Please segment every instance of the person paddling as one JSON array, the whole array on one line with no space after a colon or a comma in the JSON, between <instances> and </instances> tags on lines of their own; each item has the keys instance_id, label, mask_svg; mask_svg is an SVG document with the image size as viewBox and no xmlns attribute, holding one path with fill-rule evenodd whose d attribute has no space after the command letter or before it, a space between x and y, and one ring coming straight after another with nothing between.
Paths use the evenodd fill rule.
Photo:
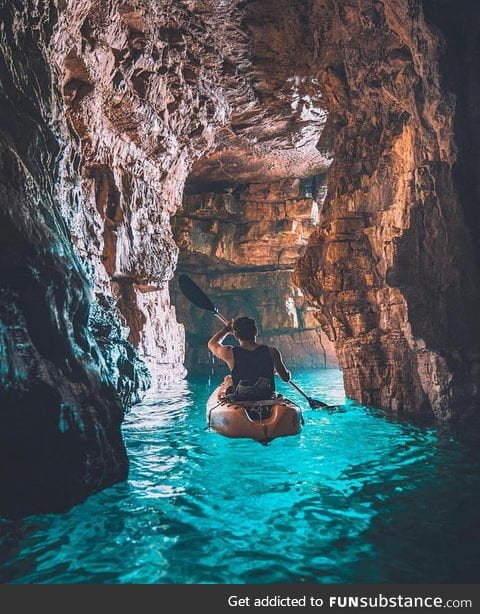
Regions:
<instances>
[{"instance_id":1,"label":"person paddling","mask_svg":"<svg viewBox=\"0 0 480 614\"><path fill-rule=\"evenodd\" d=\"M281 354L277 348L256 343L258 329L254 319L244 316L240 316L226 325L211 337L208 343L208 347L211 352L226 363L232 373L226 376L222 385L221 394L226 395L235 400L262 400L272 398L275 393L274 375L275 371L283 381L290 382L291 374L284 365ZM222 341L231 333L239 342L239 346L223 345Z\"/></svg>"}]
</instances>

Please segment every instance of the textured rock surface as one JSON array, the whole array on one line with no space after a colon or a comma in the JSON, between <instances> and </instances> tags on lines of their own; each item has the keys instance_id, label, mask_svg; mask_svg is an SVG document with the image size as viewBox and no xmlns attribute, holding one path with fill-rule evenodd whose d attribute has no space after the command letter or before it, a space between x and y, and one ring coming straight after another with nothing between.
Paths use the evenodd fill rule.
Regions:
<instances>
[{"instance_id":1,"label":"textured rock surface","mask_svg":"<svg viewBox=\"0 0 480 614\"><path fill-rule=\"evenodd\" d=\"M0 128L0 358L0 515L13 516L66 509L89 494L126 477L128 464L120 429L123 412L122 403L111 381L111 373L88 327L91 292L82 267L73 250L54 195L55 163L59 148L58 134L50 127L51 107L56 101L45 51L55 16L46 2L25 4L12 3L2 9L0 77L2 118Z\"/></svg>"},{"instance_id":2,"label":"textured rock surface","mask_svg":"<svg viewBox=\"0 0 480 614\"><path fill-rule=\"evenodd\" d=\"M183 375L183 331L171 309L167 287L178 255L169 220L181 200L184 182L194 161L212 149L253 153L246 165L250 174L260 160L281 177L286 159L313 173L326 165L323 156L314 148L315 134L308 125L322 126L326 117L316 113L311 81L305 71L297 81L292 80L295 63L286 52L273 72L261 56L269 47L262 42L264 26L254 33L258 15L247 15L237 2L146 2L17 0L2 8L2 215L6 219L2 227L2 392L4 509L13 513L62 509L105 485L125 477L127 465L119 428L124 408L148 385ZM303 38L303 12L282 1L283 11L263 21L277 38L272 51L290 30L295 45ZM264 160L270 138L272 147L286 151L285 160ZM132 345L149 368L148 374ZM271 77L271 86L260 80Z\"/></svg>"},{"instance_id":3,"label":"textured rock surface","mask_svg":"<svg viewBox=\"0 0 480 614\"><path fill-rule=\"evenodd\" d=\"M447 34L456 31L462 55L424 15L421 2L394 1L390 2L316 2L319 50L319 80L330 115L319 146L330 150L334 158L320 227L314 232L297 271L297 281L318 304L324 329L335 340L348 394L361 402L387 408L404 415L451 420L461 417L467 422L478 414L479 375L479 278L475 248L478 244L478 225L472 224L474 191L458 182L458 170L472 169L475 160L465 161L469 140L458 128L467 126L461 109L469 109L472 126L478 126L478 111L472 106L477 94L460 80L447 79L446 65L462 74L464 64L479 62L470 55L479 18L478 7L468 2L461 18L453 2L434 3L429 18L439 20ZM472 29L470 38L460 33Z\"/></svg>"},{"instance_id":4,"label":"textured rock surface","mask_svg":"<svg viewBox=\"0 0 480 614\"><path fill-rule=\"evenodd\" d=\"M186 272L208 293L222 314L230 318L245 314L255 318L259 324L260 340L278 347L289 367L320 367L336 365L336 358L331 345L323 333L301 291L292 282L292 270L318 220L318 208L324 195L322 178L307 180L292 179L273 184L251 184L247 186L226 189L223 193L192 194L185 197L183 206L175 215L174 233L180 248L178 273ZM185 324L187 339L186 365L190 371L212 369L212 363L206 346L208 338L221 324L210 312L203 312L186 301L178 290L175 279L171 289L179 320Z\"/></svg>"},{"instance_id":5,"label":"textured rock surface","mask_svg":"<svg viewBox=\"0 0 480 614\"><path fill-rule=\"evenodd\" d=\"M183 374L183 329L176 322L168 300L167 284L175 268L177 249L171 235L169 219L181 202L184 183L193 163L214 147L213 159L202 163L192 175L192 181L205 179L208 169L209 181L222 181L234 174L238 182L243 173L266 172L281 177L290 166L306 174L325 167L326 160L315 147L317 131L325 122L325 114L317 108L318 89L309 76L305 63L300 66L280 44L288 35L302 50L307 45L302 27L302 10L297 16L288 2L282 2L285 11L276 16L260 5L250 11L237 8L238 2L131 2L65 2L50 48L62 85L71 139L63 157L61 196L66 217L77 249L91 265L97 295L114 298L130 337L150 370L153 385ZM278 57L273 72L268 58Z\"/></svg>"},{"instance_id":6,"label":"textured rock surface","mask_svg":"<svg viewBox=\"0 0 480 614\"><path fill-rule=\"evenodd\" d=\"M217 95L215 86L220 60L201 24L181 4L167 1L152 5L148 3L70 2L61 14L51 48L62 83L68 123L73 139L63 158L63 184L60 188L76 248L92 266L96 293L113 298L128 331L128 338L139 350L149 369L154 386L170 377L183 375L183 331L173 317L166 288L175 266L177 250L171 235L169 219L181 198L183 183L191 163L212 141L208 125L220 122L225 113L225 102ZM76 198L72 185L76 185L80 197Z\"/></svg>"},{"instance_id":7,"label":"textured rock surface","mask_svg":"<svg viewBox=\"0 0 480 614\"><path fill-rule=\"evenodd\" d=\"M321 90L318 86L316 56L317 50L311 20L312 3L304 0L285 0L244 2L240 0L200 0L187 3L198 11L213 30L223 56L223 79L226 86L226 98L229 104L229 121L218 133L213 152L197 161L193 166L189 182L252 182L278 181L288 177L314 176L330 162L315 146L326 119Z\"/></svg>"},{"instance_id":8,"label":"textured rock surface","mask_svg":"<svg viewBox=\"0 0 480 614\"><path fill-rule=\"evenodd\" d=\"M296 275L328 338L335 341L349 396L406 415L470 422L478 413L479 348L478 125L478 5L465 0L461 10L449 0L364 0L290 0L245 2L238 0L110 0L17 0L2 4L1 115L1 405L4 509L16 500L19 510L45 509L59 509L126 475L127 464L119 429L124 406L135 400L146 386L183 375L183 326L177 323L168 294L178 255L169 220L181 204L187 176L192 206L176 229L184 270L197 274L214 262L217 275L207 281L209 290L230 288L229 303L218 304L229 313L263 303L265 335L280 333L292 360L302 354L289 349L297 343L320 350L312 311L291 284L290 273L312 227L309 196L268 195L288 178L314 177L328 169L328 194ZM258 287L269 287L262 300Z\"/></svg>"}]
</instances>

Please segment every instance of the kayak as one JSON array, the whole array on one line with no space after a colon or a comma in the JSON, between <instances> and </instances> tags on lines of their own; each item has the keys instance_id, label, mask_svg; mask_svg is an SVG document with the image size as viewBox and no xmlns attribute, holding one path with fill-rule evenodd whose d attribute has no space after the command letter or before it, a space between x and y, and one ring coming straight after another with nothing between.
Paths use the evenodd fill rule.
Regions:
<instances>
[{"instance_id":1,"label":"kayak","mask_svg":"<svg viewBox=\"0 0 480 614\"><path fill-rule=\"evenodd\" d=\"M280 395L274 399L258 401L229 401L224 397L219 396L220 386L213 391L207 402L206 412L207 424L214 431L227 437L236 438L250 438L266 445L275 438L296 435L301 431L303 420L301 408L289 399Z\"/></svg>"}]
</instances>

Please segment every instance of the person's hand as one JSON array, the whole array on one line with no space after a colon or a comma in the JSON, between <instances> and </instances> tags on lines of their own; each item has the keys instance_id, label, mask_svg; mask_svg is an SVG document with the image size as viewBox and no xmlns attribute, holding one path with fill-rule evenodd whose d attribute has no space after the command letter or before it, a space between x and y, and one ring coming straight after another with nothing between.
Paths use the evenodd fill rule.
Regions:
<instances>
[{"instance_id":1,"label":"person's hand","mask_svg":"<svg viewBox=\"0 0 480 614\"><path fill-rule=\"evenodd\" d=\"M233 326L234 320L230 320L224 327L225 331L230 332L234 331L233 330Z\"/></svg>"}]
</instances>

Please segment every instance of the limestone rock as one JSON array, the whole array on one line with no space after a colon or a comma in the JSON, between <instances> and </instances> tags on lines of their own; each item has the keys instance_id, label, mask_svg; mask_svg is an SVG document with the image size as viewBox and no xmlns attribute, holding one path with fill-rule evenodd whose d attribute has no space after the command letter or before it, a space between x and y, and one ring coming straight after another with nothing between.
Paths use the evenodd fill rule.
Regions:
<instances>
[{"instance_id":1,"label":"limestone rock","mask_svg":"<svg viewBox=\"0 0 480 614\"><path fill-rule=\"evenodd\" d=\"M126 406L140 397L145 387L184 376L184 322L187 327L187 361L208 364L200 337L213 330L211 314L190 313L175 294L179 322L170 301L179 254L179 270L195 275L228 315L247 312L261 320L262 334L282 346L292 364L301 366L315 354L323 366L337 352L349 397L418 419L463 423L475 431L479 416L479 220L478 3L427 0L311 0L246 1L240 0L61 0L19 0L2 4L0 166L0 350L2 357L0 401L3 510L11 515L65 509L89 494L126 477L127 461L119 429Z\"/></svg>"},{"instance_id":2,"label":"limestone rock","mask_svg":"<svg viewBox=\"0 0 480 614\"><path fill-rule=\"evenodd\" d=\"M187 272L207 293L221 313L230 319L244 314L256 319L259 327L259 341L279 347L286 364L292 368L337 366L337 361L333 346L321 329L300 289L292 283L292 273L296 262L318 220L318 209L322 206L323 188L321 177L307 181L294 178L271 184L255 184L226 188L224 192L208 192L186 196L174 219L174 234L180 249L178 273ZM223 363L208 354L207 339L222 325L210 312L206 313L191 305L179 292L175 279L171 289L179 320L185 324L187 339L186 367L191 371L209 372L213 369L225 370Z\"/></svg>"},{"instance_id":3,"label":"limestone rock","mask_svg":"<svg viewBox=\"0 0 480 614\"><path fill-rule=\"evenodd\" d=\"M124 409L107 365L89 327L89 311L93 296L86 274L73 248L54 195L55 161L60 149L60 136L51 123L51 105L58 103L52 81L46 49L55 17L53 8L42 2L30 2L27 8L11 2L2 11L0 82L0 101L2 112L0 147L0 349L1 364L0 381L0 515L14 517L30 514L65 510L88 495L127 477L128 462L120 430Z\"/></svg>"},{"instance_id":4,"label":"limestone rock","mask_svg":"<svg viewBox=\"0 0 480 614\"><path fill-rule=\"evenodd\" d=\"M478 418L479 326L477 314L479 302L478 226L472 225L472 192L458 180L473 161L466 159L465 144L470 142L462 109L469 108L473 125L472 93L462 85L462 66L478 62L466 53L479 22L478 6L467 2L459 12L453 2L433 3L398 1L385 2L338 3L338 11L330 11L331 3L318 1L315 9L319 50L319 81L330 116L318 146L330 150L333 161L328 177L328 191L320 226L311 234L310 243L297 266L296 279L311 300L317 303L321 324L335 341L348 395L363 403L389 409L395 413L427 420L435 418L441 421L471 421Z\"/></svg>"}]
</instances>

